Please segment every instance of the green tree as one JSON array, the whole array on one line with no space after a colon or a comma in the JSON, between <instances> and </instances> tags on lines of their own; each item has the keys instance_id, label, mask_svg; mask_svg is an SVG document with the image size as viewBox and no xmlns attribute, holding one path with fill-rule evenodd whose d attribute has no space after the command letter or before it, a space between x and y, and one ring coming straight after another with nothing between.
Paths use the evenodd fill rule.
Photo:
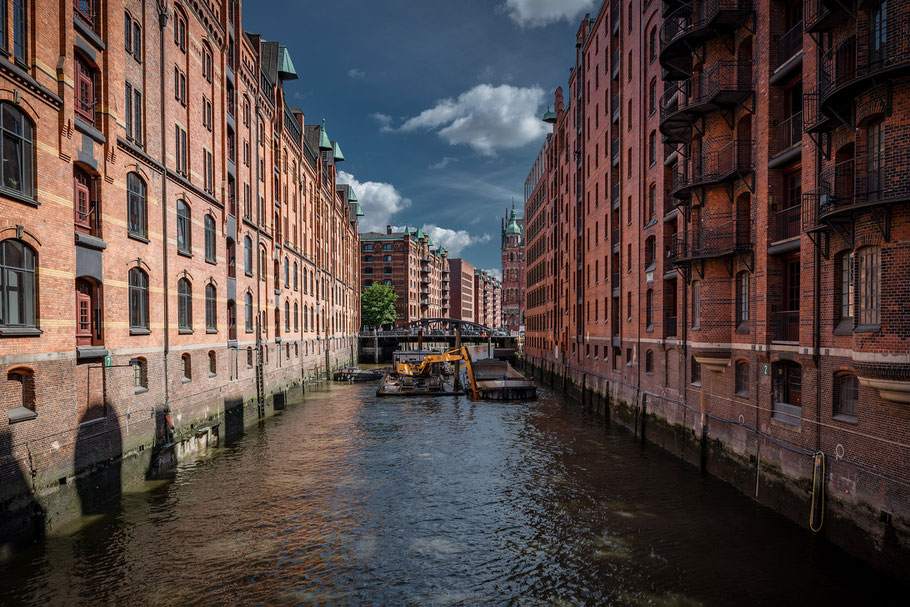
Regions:
<instances>
[{"instance_id":1,"label":"green tree","mask_svg":"<svg viewBox=\"0 0 910 607\"><path fill-rule=\"evenodd\" d=\"M381 284L374 284L364 290L361 297L362 309L362 322L364 326L376 327L394 322L397 318L394 303L398 299L393 289L389 286Z\"/></svg>"}]
</instances>

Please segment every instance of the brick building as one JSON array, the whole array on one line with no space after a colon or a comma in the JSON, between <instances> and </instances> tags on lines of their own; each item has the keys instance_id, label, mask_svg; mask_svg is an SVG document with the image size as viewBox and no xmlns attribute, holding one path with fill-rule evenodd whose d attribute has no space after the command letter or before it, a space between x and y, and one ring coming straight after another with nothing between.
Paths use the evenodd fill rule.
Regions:
<instances>
[{"instance_id":1,"label":"brick building","mask_svg":"<svg viewBox=\"0 0 910 607\"><path fill-rule=\"evenodd\" d=\"M52 526L79 513L66 478L75 478L84 513L97 491L81 491L84 472L102 462L128 479L143 478L153 447L235 432L245 418L266 415L303 382L352 359L359 320L359 251L356 194L335 182L336 164L344 159L339 145L328 138L324 123L305 127L304 114L286 104L284 82L298 77L287 47L243 30L238 1L86 2L37 3L3 3L3 24L11 24L0 59L3 166L0 213L0 502L14 504L27 520ZM10 528L23 526L11 516L0 518L0 548ZM119 491L121 478L111 479L110 490Z\"/></svg>"},{"instance_id":2,"label":"brick building","mask_svg":"<svg viewBox=\"0 0 910 607\"><path fill-rule=\"evenodd\" d=\"M451 258L449 262L450 286L449 290L450 298L449 317L461 320L474 322L475 316L475 268L472 264L461 258Z\"/></svg>"},{"instance_id":3,"label":"brick building","mask_svg":"<svg viewBox=\"0 0 910 607\"><path fill-rule=\"evenodd\" d=\"M369 232L360 234L362 271L361 275L362 289L375 284L385 284L392 287L398 297L395 305L397 314L396 327L421 319L444 317L448 303L448 277L449 263L447 250L433 244L431 237L418 228L413 233L409 227L397 233L387 224L385 233Z\"/></svg>"},{"instance_id":4,"label":"brick building","mask_svg":"<svg viewBox=\"0 0 910 607\"><path fill-rule=\"evenodd\" d=\"M526 181L527 299L526 351L537 372L565 375L633 425L646 410L651 438L680 453L687 437L707 455L709 469L803 523L811 507L805 490L812 482L816 452L827 455L825 536L884 566L897 569L906 563L910 522L910 345L906 298L910 272L910 112L910 2L753 2L749 0L605 2L596 16L586 16L579 26L567 103L560 88L544 119L554 125Z\"/></svg>"},{"instance_id":5,"label":"brick building","mask_svg":"<svg viewBox=\"0 0 910 607\"><path fill-rule=\"evenodd\" d=\"M501 282L485 270L474 269L474 316L473 321L491 328L498 328L502 326L502 311L501 307L502 289Z\"/></svg>"},{"instance_id":6,"label":"brick building","mask_svg":"<svg viewBox=\"0 0 910 607\"><path fill-rule=\"evenodd\" d=\"M508 216L503 219L501 228L502 312L501 325L510 331L517 332L524 326L525 291L524 230L524 220L517 218L513 208Z\"/></svg>"}]
</instances>

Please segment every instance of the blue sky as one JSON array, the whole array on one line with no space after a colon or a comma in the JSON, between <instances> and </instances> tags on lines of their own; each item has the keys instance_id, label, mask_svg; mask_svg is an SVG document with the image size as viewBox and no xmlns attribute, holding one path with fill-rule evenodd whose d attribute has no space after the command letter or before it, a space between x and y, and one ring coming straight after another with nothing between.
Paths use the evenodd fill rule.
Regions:
<instances>
[{"instance_id":1,"label":"blue sky","mask_svg":"<svg viewBox=\"0 0 910 607\"><path fill-rule=\"evenodd\" d=\"M523 183L549 126L539 120L557 86L564 85L574 61L574 34L583 13L596 10L594 0L327 0L249 0L244 3L244 28L287 45L301 79L287 83L290 104L302 108L308 124L326 118L329 137L339 141L345 154L344 178L354 185L366 214L364 226L420 225L456 253L482 268L499 268L499 220L514 195L516 206L522 206Z\"/></svg>"}]
</instances>

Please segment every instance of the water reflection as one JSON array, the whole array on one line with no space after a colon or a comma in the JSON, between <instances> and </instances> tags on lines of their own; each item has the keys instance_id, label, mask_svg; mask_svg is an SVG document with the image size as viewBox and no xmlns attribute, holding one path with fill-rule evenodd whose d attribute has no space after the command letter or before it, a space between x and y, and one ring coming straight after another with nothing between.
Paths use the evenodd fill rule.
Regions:
<instances>
[{"instance_id":1,"label":"water reflection","mask_svg":"<svg viewBox=\"0 0 910 607\"><path fill-rule=\"evenodd\" d=\"M644 448L621 430L604 431L602 423L544 391L537 403L473 403L463 398L376 400L369 385L343 385L311 394L276 418L241 435L234 429L231 444L182 465L171 482L148 483L142 491L130 491L66 533L50 538L0 571L0 603L143 603L155 605L194 603L461 604L620 604L641 605L837 603L852 600L886 605L900 589L838 551L817 546L810 535L732 490L653 448Z\"/></svg>"}]
</instances>

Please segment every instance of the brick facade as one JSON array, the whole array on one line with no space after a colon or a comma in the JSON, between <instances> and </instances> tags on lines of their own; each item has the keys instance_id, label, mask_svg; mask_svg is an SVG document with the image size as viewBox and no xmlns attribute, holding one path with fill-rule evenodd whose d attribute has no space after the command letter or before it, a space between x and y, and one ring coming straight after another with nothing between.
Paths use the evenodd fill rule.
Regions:
<instances>
[{"instance_id":1,"label":"brick facade","mask_svg":"<svg viewBox=\"0 0 910 607\"><path fill-rule=\"evenodd\" d=\"M334 180L341 147L327 139L324 123L305 127L303 111L287 106L283 82L296 77L287 47L242 30L240 2L116 2L62 3L26 3L27 25L0 57L1 103L13 130L8 150L16 150L16 162L0 188L0 245L8 253L0 286L26 305L0 311L0 510L22 510L52 526L78 513L59 496L67 478L80 478L103 463L137 461L155 447L199 435L200 428L225 427L225 418L244 420L244 402L262 414L283 402L284 392L353 359L359 316L359 253L356 195ZM0 546L8 528L0 517ZM84 16L73 6L90 8Z\"/></svg>"},{"instance_id":2,"label":"brick facade","mask_svg":"<svg viewBox=\"0 0 910 607\"><path fill-rule=\"evenodd\" d=\"M501 246L502 296L501 300L502 312L502 326L512 332L517 332L523 328L525 323L525 272L524 219L517 218L513 208L511 212L503 220L501 230Z\"/></svg>"},{"instance_id":3,"label":"brick facade","mask_svg":"<svg viewBox=\"0 0 910 607\"><path fill-rule=\"evenodd\" d=\"M801 3L701 0L691 3L668 2L605 2L596 16L583 19L576 37L577 55L565 100L560 88L545 119L554 124L526 183L527 297L526 353L536 369L569 376L577 385L608 397L635 418L645 410L655 425L667 428L666 446L680 449L672 434L684 428L714 439L717 473L803 523L807 520L814 453L825 453L827 509L823 532L834 541L893 569L910 542L910 362L907 338L908 239L910 87L909 2L872 2L847 12L844 3L810 0Z\"/></svg>"}]
</instances>

